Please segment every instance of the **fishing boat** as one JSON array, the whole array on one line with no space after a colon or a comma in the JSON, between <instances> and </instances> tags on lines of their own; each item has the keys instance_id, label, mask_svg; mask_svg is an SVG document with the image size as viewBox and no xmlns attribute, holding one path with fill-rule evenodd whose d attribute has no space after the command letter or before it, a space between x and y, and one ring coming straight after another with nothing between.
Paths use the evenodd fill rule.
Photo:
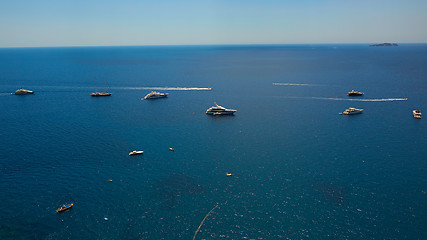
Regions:
<instances>
[{"instance_id":1,"label":"fishing boat","mask_svg":"<svg viewBox=\"0 0 427 240\"><path fill-rule=\"evenodd\" d=\"M165 98L168 96L168 93L162 93L154 91L151 92L145 96L142 100L152 99Z\"/></svg>"},{"instance_id":2,"label":"fishing boat","mask_svg":"<svg viewBox=\"0 0 427 240\"><path fill-rule=\"evenodd\" d=\"M351 108L346 109L343 113L345 115L350 115L359 114L363 112L363 109Z\"/></svg>"},{"instance_id":3,"label":"fishing boat","mask_svg":"<svg viewBox=\"0 0 427 240\"><path fill-rule=\"evenodd\" d=\"M422 115L420 110L413 110L413 114L414 118L419 119L421 119Z\"/></svg>"},{"instance_id":4,"label":"fishing boat","mask_svg":"<svg viewBox=\"0 0 427 240\"><path fill-rule=\"evenodd\" d=\"M57 209L56 212L59 213L67 210L73 207L73 203L69 203L71 204L66 204Z\"/></svg>"},{"instance_id":5,"label":"fishing boat","mask_svg":"<svg viewBox=\"0 0 427 240\"><path fill-rule=\"evenodd\" d=\"M21 88L21 89L16 90L14 94L17 95L21 95L34 94L34 91L32 91Z\"/></svg>"},{"instance_id":6,"label":"fishing boat","mask_svg":"<svg viewBox=\"0 0 427 240\"><path fill-rule=\"evenodd\" d=\"M219 105L215 103L216 106L214 106L212 107L207 109L206 112L207 115L233 115L237 110L232 109L228 109L224 107L220 106Z\"/></svg>"},{"instance_id":7,"label":"fishing boat","mask_svg":"<svg viewBox=\"0 0 427 240\"><path fill-rule=\"evenodd\" d=\"M346 94L349 96L361 96L365 93L362 92L359 92L354 90L351 91Z\"/></svg>"},{"instance_id":8,"label":"fishing boat","mask_svg":"<svg viewBox=\"0 0 427 240\"><path fill-rule=\"evenodd\" d=\"M143 151L139 151L135 150L129 153L130 157L132 155L138 155L143 154Z\"/></svg>"}]
</instances>

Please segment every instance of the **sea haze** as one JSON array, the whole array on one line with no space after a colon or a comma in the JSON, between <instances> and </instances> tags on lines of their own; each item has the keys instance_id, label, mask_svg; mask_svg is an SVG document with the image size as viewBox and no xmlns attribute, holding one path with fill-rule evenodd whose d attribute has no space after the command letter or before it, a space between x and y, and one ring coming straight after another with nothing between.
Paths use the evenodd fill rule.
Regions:
<instances>
[{"instance_id":1,"label":"sea haze","mask_svg":"<svg viewBox=\"0 0 427 240\"><path fill-rule=\"evenodd\" d=\"M0 239L191 239L207 213L216 206L203 223L195 239L427 239L427 182L426 178L427 134L426 119L417 120L412 117L412 109L419 109L427 114L427 45L402 45L395 47L370 47L366 45L279 45L126 47L18 48L0 49L0 196ZM234 117L207 116L204 112L215 103L238 110ZM152 90L170 93L168 98L149 101L140 99ZM363 115L346 116L337 114L350 107L364 108ZM21 87L35 91L34 95L19 96L10 94ZM112 92L112 97L93 98L89 94L95 90ZM56 213L57 208L72 201L75 207L60 214ZM351 98L345 94L353 89L364 92L363 97ZM128 152L142 149L145 154L131 157Z\"/></svg>"}]
</instances>

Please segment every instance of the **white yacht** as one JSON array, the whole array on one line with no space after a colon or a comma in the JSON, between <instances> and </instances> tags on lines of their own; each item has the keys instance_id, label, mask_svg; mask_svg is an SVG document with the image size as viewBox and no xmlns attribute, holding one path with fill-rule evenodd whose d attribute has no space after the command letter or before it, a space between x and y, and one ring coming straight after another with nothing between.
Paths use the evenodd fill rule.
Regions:
<instances>
[{"instance_id":1,"label":"white yacht","mask_svg":"<svg viewBox=\"0 0 427 240\"><path fill-rule=\"evenodd\" d=\"M34 94L34 91L32 91L21 88L21 89L16 90L14 94L17 95L23 95L30 94Z\"/></svg>"},{"instance_id":2,"label":"white yacht","mask_svg":"<svg viewBox=\"0 0 427 240\"><path fill-rule=\"evenodd\" d=\"M420 110L413 110L413 114L414 118L419 119L421 119L422 115Z\"/></svg>"},{"instance_id":3,"label":"white yacht","mask_svg":"<svg viewBox=\"0 0 427 240\"><path fill-rule=\"evenodd\" d=\"M154 99L163 98L167 97L168 93L162 93L154 91L152 91L152 92L146 95L143 99L143 100L150 99Z\"/></svg>"},{"instance_id":4,"label":"white yacht","mask_svg":"<svg viewBox=\"0 0 427 240\"><path fill-rule=\"evenodd\" d=\"M237 110L232 109L228 109L224 107L220 106L215 103L216 106L212 106L211 108L207 109L206 114L211 115L233 115Z\"/></svg>"},{"instance_id":5,"label":"white yacht","mask_svg":"<svg viewBox=\"0 0 427 240\"><path fill-rule=\"evenodd\" d=\"M143 154L143 151L139 151L135 150L129 153L130 157L132 155L138 155Z\"/></svg>"},{"instance_id":6,"label":"white yacht","mask_svg":"<svg viewBox=\"0 0 427 240\"><path fill-rule=\"evenodd\" d=\"M343 112L343 114L348 115L358 114L362 113L363 109L349 108L347 109Z\"/></svg>"}]
</instances>

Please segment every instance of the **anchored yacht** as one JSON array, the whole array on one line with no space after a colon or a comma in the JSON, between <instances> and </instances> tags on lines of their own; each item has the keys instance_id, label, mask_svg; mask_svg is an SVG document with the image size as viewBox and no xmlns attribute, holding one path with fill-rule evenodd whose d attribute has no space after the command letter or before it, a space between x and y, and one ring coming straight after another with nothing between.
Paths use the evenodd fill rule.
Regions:
<instances>
[{"instance_id":1,"label":"anchored yacht","mask_svg":"<svg viewBox=\"0 0 427 240\"><path fill-rule=\"evenodd\" d=\"M216 106L212 106L211 108L207 109L206 114L211 115L233 115L237 110L232 109L228 109L224 107L220 106L219 105L215 103Z\"/></svg>"},{"instance_id":2,"label":"anchored yacht","mask_svg":"<svg viewBox=\"0 0 427 240\"><path fill-rule=\"evenodd\" d=\"M362 113L363 109L349 108L347 109L342 113L345 115L349 115L358 114Z\"/></svg>"},{"instance_id":3,"label":"anchored yacht","mask_svg":"<svg viewBox=\"0 0 427 240\"><path fill-rule=\"evenodd\" d=\"M169 93L162 93L154 91L152 91L152 92L146 95L143 99L143 100L150 99L166 98L168 94Z\"/></svg>"}]
</instances>

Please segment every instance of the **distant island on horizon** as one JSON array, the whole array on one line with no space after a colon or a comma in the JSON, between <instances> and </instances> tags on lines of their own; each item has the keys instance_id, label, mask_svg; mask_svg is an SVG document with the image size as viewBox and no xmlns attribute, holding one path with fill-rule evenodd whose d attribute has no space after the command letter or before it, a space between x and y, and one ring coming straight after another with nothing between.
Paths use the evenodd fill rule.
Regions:
<instances>
[{"instance_id":1,"label":"distant island on horizon","mask_svg":"<svg viewBox=\"0 0 427 240\"><path fill-rule=\"evenodd\" d=\"M369 45L374 47L389 46L398 46L398 44L394 43L382 43L378 44L375 44Z\"/></svg>"}]
</instances>

